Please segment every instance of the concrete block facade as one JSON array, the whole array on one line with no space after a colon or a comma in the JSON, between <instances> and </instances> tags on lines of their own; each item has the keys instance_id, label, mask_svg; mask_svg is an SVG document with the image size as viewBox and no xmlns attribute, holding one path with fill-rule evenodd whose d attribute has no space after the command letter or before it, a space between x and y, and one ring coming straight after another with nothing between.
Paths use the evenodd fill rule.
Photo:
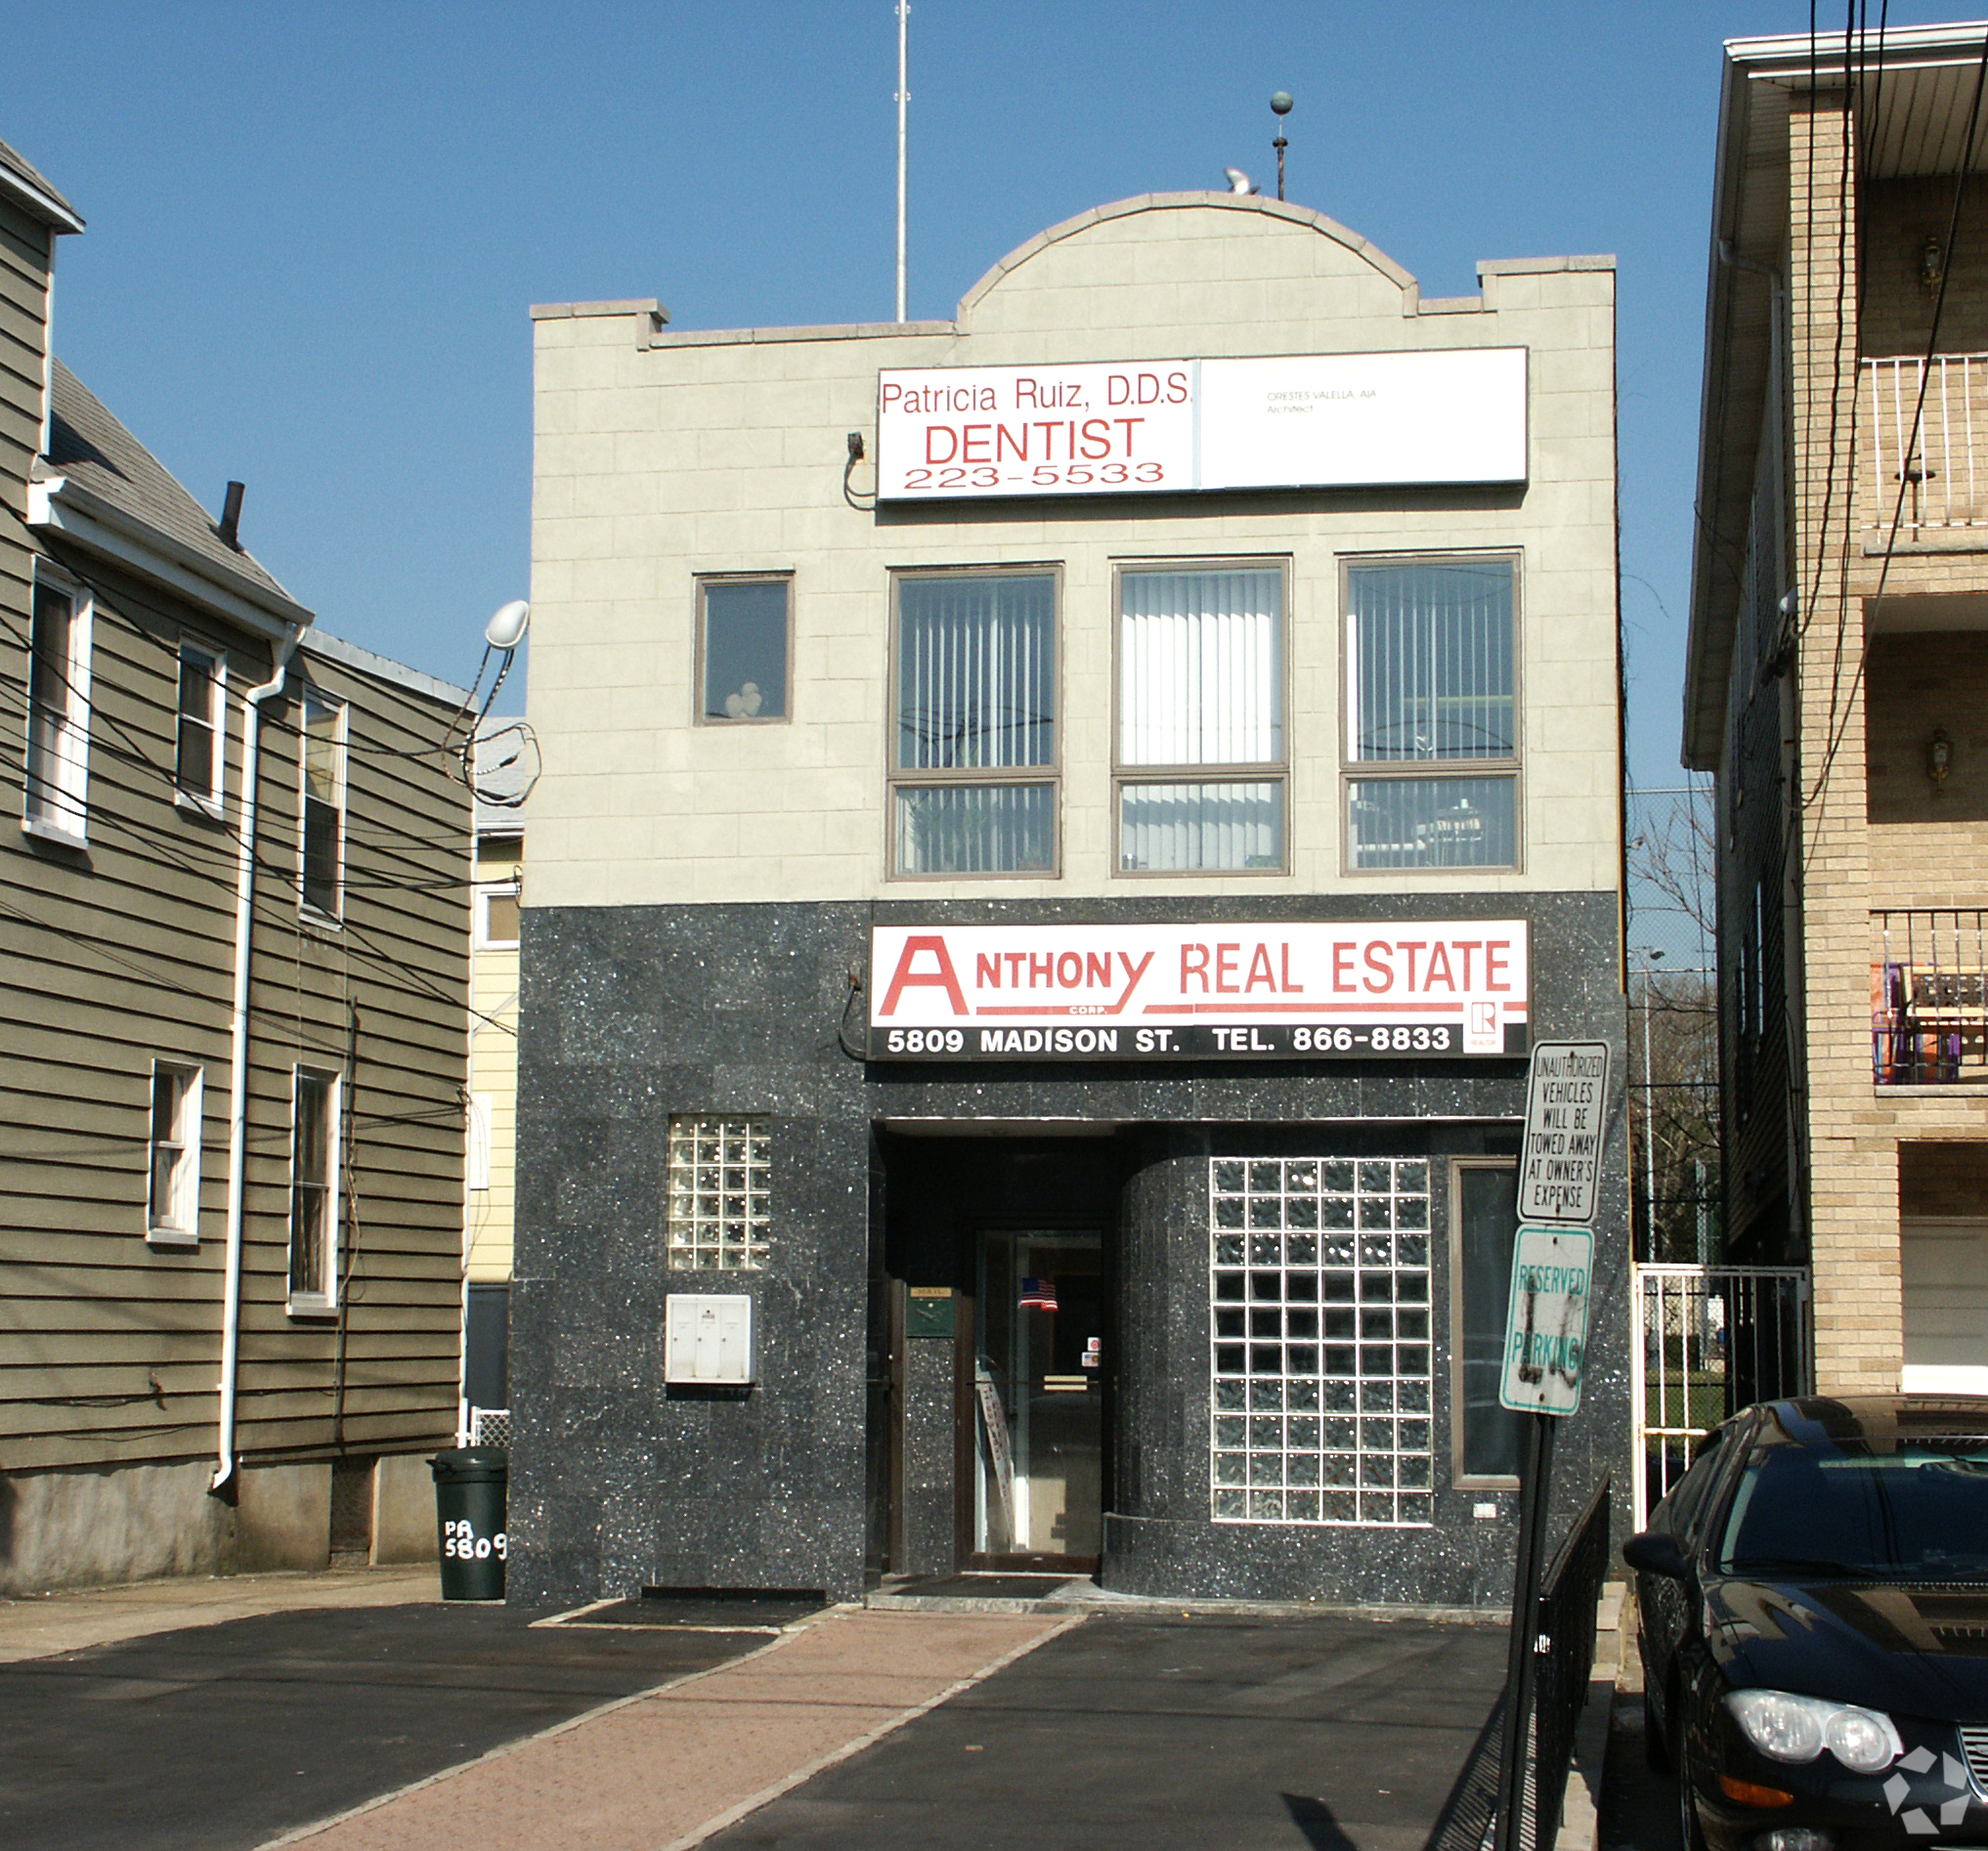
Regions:
<instances>
[{"instance_id":1,"label":"concrete block facade","mask_svg":"<svg viewBox=\"0 0 1988 1851\"><path fill-rule=\"evenodd\" d=\"M656 1586L806 1587L848 1596L879 1576L1059 1564L1127 1591L1498 1605L1517 1503L1510 1472L1461 1470L1462 1270L1486 1236L1466 1177L1510 1178L1525 1089L1524 1036L1472 1057L1295 1060L1247 1036L1220 1059L905 1061L866 1045L874 931L1148 929L1514 920L1531 937L1530 1032L1601 1040L1615 1050L1587 1403L1563 1446L1569 1501L1627 1460L1612 262L1581 257L1483 264L1481 296L1434 304L1376 247L1315 212L1271 201L1193 194L1124 200L1053 228L996 265L943 324L679 331L647 302L539 309L532 721L545 754L525 860L513 1366L512 1588L521 1600L569 1603ZM1523 483L921 501L876 497L880 371L1513 348L1529 356ZM1517 852L1493 865L1351 871L1347 569L1360 562L1465 556L1514 562ZM1129 875L1116 855L1121 571L1262 564L1281 582L1282 864ZM985 876L892 872L893 600L906 574L1015 567L1054 576L1055 866ZM791 584L786 713L745 725L712 718L700 681L700 587L748 574ZM683 1153L697 1124L765 1141L763 1257L727 1268L691 1262L680 1219L698 1188ZM756 1374L744 1392L663 1380L665 1301L706 1291L751 1300ZM1361 1330L1394 1332L1390 1380L1359 1380L1313 1332L1355 1329L1353 1260L1329 1280L1301 1215L1356 1215L1356 1178L1373 1227ZM1239 1360L1271 1313L1223 1293L1267 1289L1276 1268L1282 1361ZM1275 1246L1221 1232L1243 1210L1295 1217Z\"/></svg>"}]
</instances>

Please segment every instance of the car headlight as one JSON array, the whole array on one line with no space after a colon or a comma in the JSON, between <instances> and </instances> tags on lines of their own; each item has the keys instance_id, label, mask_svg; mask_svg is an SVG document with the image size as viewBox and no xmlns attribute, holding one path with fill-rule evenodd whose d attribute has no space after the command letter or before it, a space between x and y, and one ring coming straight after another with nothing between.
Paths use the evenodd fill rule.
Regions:
<instances>
[{"instance_id":1,"label":"car headlight","mask_svg":"<svg viewBox=\"0 0 1988 1851\"><path fill-rule=\"evenodd\" d=\"M1904 1752L1892 1720L1884 1713L1795 1694L1752 1689L1731 1692L1724 1700L1748 1741L1766 1757L1789 1763L1812 1762L1827 1748L1844 1767L1861 1774L1880 1773Z\"/></svg>"}]
</instances>

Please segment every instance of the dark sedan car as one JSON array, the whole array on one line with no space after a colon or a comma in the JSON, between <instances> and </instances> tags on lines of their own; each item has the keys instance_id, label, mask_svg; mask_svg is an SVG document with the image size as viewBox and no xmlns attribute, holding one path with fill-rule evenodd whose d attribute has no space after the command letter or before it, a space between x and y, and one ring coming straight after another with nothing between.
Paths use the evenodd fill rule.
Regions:
<instances>
[{"instance_id":1,"label":"dark sedan car","mask_svg":"<svg viewBox=\"0 0 1988 1851\"><path fill-rule=\"evenodd\" d=\"M1622 1553L1636 1571L1651 1758L1677 1771L1685 1851L1877 1851L1877 1847L1988 1845L1988 1400L1901 1397L1785 1400L1749 1409L1719 1429Z\"/></svg>"}]
</instances>

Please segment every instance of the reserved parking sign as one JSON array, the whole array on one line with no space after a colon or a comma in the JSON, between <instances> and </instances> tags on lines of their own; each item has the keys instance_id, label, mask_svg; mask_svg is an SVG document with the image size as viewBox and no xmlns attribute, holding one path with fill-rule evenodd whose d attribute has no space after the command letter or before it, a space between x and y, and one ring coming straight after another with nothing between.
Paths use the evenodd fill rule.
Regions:
<instances>
[{"instance_id":1,"label":"reserved parking sign","mask_svg":"<svg viewBox=\"0 0 1988 1851\"><path fill-rule=\"evenodd\" d=\"M1568 1415L1578 1408L1591 1285L1593 1235L1585 1229L1523 1225L1517 1230L1499 1400L1504 1407L1517 1411Z\"/></svg>"}]
</instances>

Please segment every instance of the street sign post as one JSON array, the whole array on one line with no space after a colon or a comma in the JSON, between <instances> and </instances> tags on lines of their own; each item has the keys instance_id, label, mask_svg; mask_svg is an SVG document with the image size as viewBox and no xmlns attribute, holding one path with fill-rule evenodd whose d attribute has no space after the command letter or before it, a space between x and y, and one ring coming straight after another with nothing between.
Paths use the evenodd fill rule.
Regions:
<instances>
[{"instance_id":1,"label":"street sign post","mask_svg":"<svg viewBox=\"0 0 1988 1851\"><path fill-rule=\"evenodd\" d=\"M1608 1097L1609 1052L1605 1042L1554 1042L1535 1044L1531 1058L1524 1148L1521 1161L1518 1215L1521 1223L1549 1222L1588 1225L1594 1220Z\"/></svg>"},{"instance_id":2,"label":"street sign post","mask_svg":"<svg viewBox=\"0 0 1988 1851\"><path fill-rule=\"evenodd\" d=\"M1609 1098L1607 1045L1599 1042L1540 1042L1532 1052L1516 1235L1499 1398L1502 1406L1527 1414L1521 1510L1501 1748L1496 1851L1517 1851L1526 1768L1533 1745L1534 1664L1538 1649L1537 1613L1554 1425L1578 1409L1592 1285L1593 1233Z\"/></svg>"}]
</instances>

